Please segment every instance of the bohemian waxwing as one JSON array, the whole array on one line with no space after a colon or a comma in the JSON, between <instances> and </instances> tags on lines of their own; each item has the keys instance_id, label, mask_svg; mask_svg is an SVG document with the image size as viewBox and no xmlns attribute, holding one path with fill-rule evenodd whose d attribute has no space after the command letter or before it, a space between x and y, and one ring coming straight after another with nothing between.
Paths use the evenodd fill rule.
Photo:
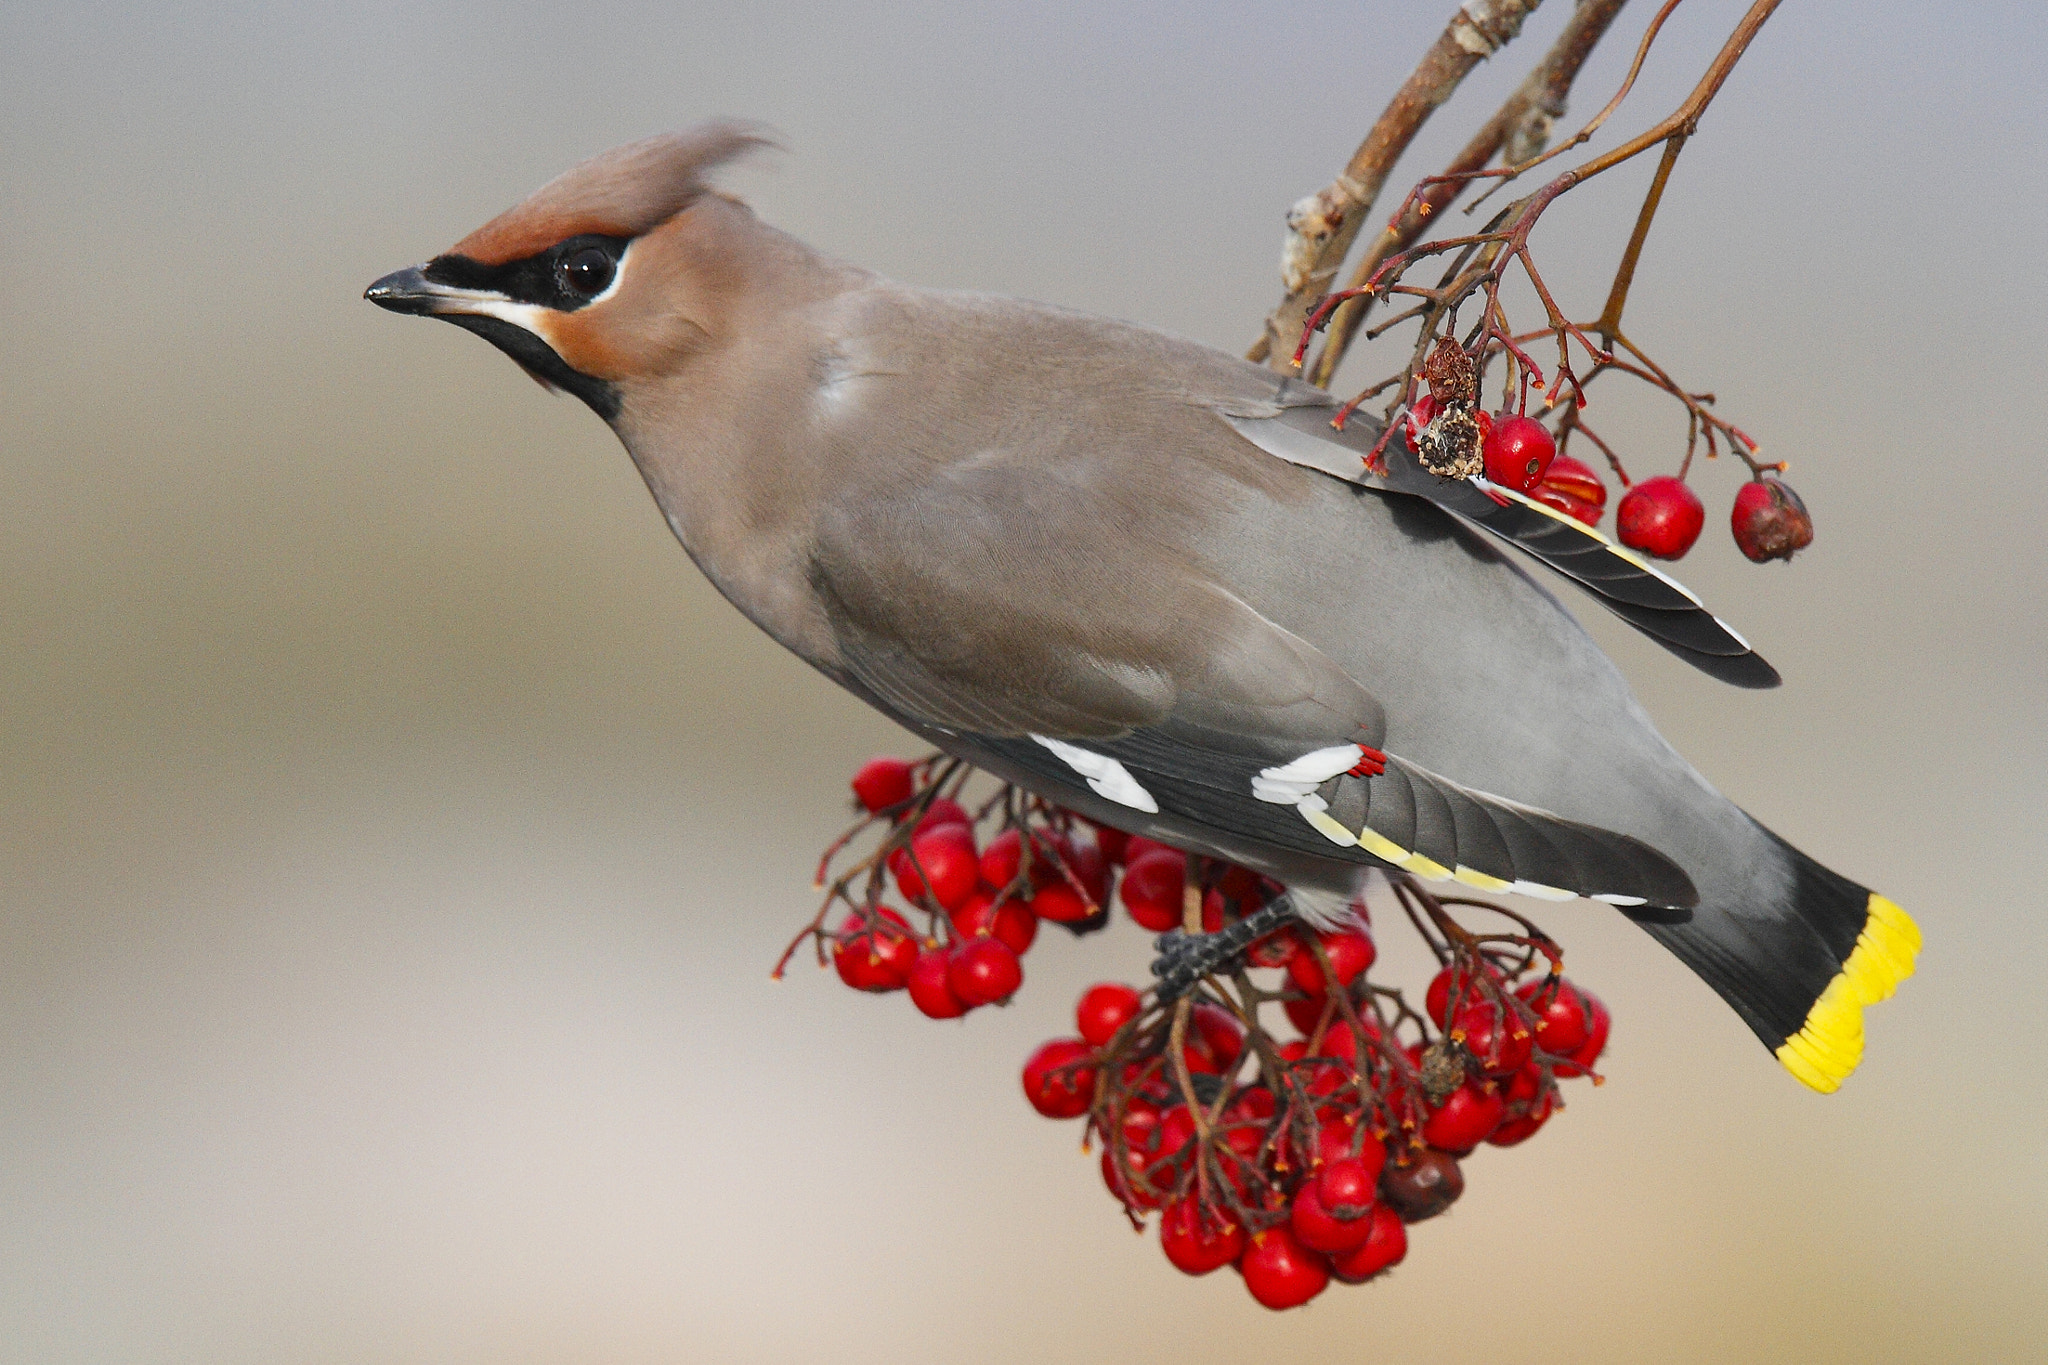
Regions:
<instances>
[{"instance_id":1,"label":"bohemian waxwing","mask_svg":"<svg viewBox=\"0 0 2048 1365\"><path fill-rule=\"evenodd\" d=\"M1008 298L909 287L823 257L705 185L708 171L764 142L744 127L718 124L629 144L579 165L425 264L377 280L365 296L387 309L438 317L481 334L545 384L578 396L614 428L686 550L725 596L772 637L862 699L942 749L1106 824L1259 869L1294 887L1302 913L1353 893L1373 867L1551 901L1586 897L1620 907L1718 991L1798 1079L1832 1091L1861 1058L1862 1011L1911 973L1920 933L1897 906L1802 855L1718 793L1660 737L1614 666L1570 615L1491 541L1510 540L1683 658L1737 686L1773 686L1777 674L1688 591L1626 550L1526 497L1426 474L1398 441L1378 474L1361 461L1378 432L1364 417L1334 430L1330 395L1227 355L1140 327Z\"/></svg>"}]
</instances>

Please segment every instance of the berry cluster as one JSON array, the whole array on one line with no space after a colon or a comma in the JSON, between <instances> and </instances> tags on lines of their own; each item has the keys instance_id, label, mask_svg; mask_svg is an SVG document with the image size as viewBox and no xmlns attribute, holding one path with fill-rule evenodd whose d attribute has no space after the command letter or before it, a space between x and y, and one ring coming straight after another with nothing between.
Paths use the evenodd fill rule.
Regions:
<instances>
[{"instance_id":1,"label":"berry cluster","mask_svg":"<svg viewBox=\"0 0 2048 1365\"><path fill-rule=\"evenodd\" d=\"M1468 402L1440 402L1434 392L1421 394L1408 406L1402 429L1408 443L1428 469L1458 478L1482 469L1489 483L1513 489L1595 527L1600 523L1607 499L1606 486L1594 470L1572 456L1558 454L1556 440L1538 420L1519 413L1487 414ZM1617 508L1617 537L1623 545L1659 559L1677 560L1693 547L1705 523L1705 506L1682 477L1658 476L1632 483ZM1813 540L1812 520L1799 496L1780 479L1760 473L1739 489L1731 513L1731 532L1741 552L1754 562L1789 558Z\"/></svg>"},{"instance_id":2,"label":"berry cluster","mask_svg":"<svg viewBox=\"0 0 2048 1365\"><path fill-rule=\"evenodd\" d=\"M884 830L879 848L838 881L808 933L830 957L842 981L854 989L878 993L903 990L928 1018L956 1018L979 1006L1004 1002L1023 984L1022 960L1045 920L1082 933L1105 924L1109 873L1103 845L1123 838L1116 831L1099 832L1069 813L1006 787L975 816L957 800L968 773L958 761L873 759L861 768L851 783L864 819L828 851L826 864L861 830L876 825ZM985 845L978 844L974 828L984 820L1001 825ZM824 925L835 905L850 910L831 932ZM922 914L923 930L914 929L909 916Z\"/></svg>"},{"instance_id":3,"label":"berry cluster","mask_svg":"<svg viewBox=\"0 0 2048 1365\"><path fill-rule=\"evenodd\" d=\"M1161 1249L1175 1267L1198 1276L1232 1264L1257 1302L1276 1310L1304 1304L1335 1280L1362 1284L1405 1257L1408 1225L1441 1213L1463 1192L1462 1158L1484 1143L1508 1147L1528 1139L1560 1108L1558 1081L1588 1075L1606 1043L1609 1021L1603 1005L1555 971L1554 945L1537 932L1476 937L1450 919L1443 905L1401 889L1402 905L1439 930L1427 936L1448 961L1429 986L1422 1016L1368 976L1378 954L1361 903L1347 928L1322 934L1286 927L1257 942L1228 981L1211 978L1190 998L1170 1003L1115 982L1091 987L1076 1008L1077 1037L1048 1041L1027 1063L1022 1078L1028 1100L1049 1118L1087 1117L1105 1183L1134 1219L1158 1210ZM1199 873L1205 917L1228 925L1267 887L1241 869L1207 862ZM1269 1031L1260 1008L1275 1004L1291 1029Z\"/></svg>"},{"instance_id":4,"label":"berry cluster","mask_svg":"<svg viewBox=\"0 0 2048 1365\"><path fill-rule=\"evenodd\" d=\"M1480 471L1495 485L1512 489L1593 526L1599 525L1607 499L1606 486L1592 468L1571 456L1558 454L1557 441L1542 423L1522 413L1486 414L1469 397L1461 402L1438 398L1438 384L1418 396L1409 405L1401 426L1407 442L1427 468L1453 478ZM1658 559L1679 560L1694 546L1705 524L1705 506L1687 483L1681 476L1657 476L1630 483L1616 511L1616 536L1623 545ZM1779 478L1759 472L1739 489L1730 514L1731 533L1740 551L1753 562L1790 558L1813 541L1813 520L1798 495ZM1462 457L1443 453L1461 449Z\"/></svg>"},{"instance_id":5,"label":"berry cluster","mask_svg":"<svg viewBox=\"0 0 2048 1365\"><path fill-rule=\"evenodd\" d=\"M1370 975L1378 956L1367 905L1354 901L1340 926L1317 932L1285 919L1178 998L1113 982L1091 987L1076 1007L1077 1036L1048 1041L1024 1065L1027 1099L1048 1118L1085 1118L1104 1182L1136 1224L1157 1211L1162 1252L1191 1276L1233 1265L1257 1302L1276 1310L1307 1303L1335 1280L1360 1284L1404 1258L1408 1226L1442 1212L1463 1193L1461 1159L1483 1144L1523 1143L1561 1108L1559 1082L1589 1075L1606 1044L1610 1018L1598 1000L1560 975L1561 949L1525 917L1481 901L1436 897L1399 874L1391 882L1395 903L1443 963L1417 1010ZM1247 869L1098 826L1006 785L971 814L960 800L970 769L937 756L917 763L874 759L853 780L863 819L828 851L820 875L861 830L881 829L879 845L834 881L809 935L848 985L873 992L905 989L924 1014L946 1019L1007 998L1022 984L1021 957L1046 919L1082 933L1105 923L1111 886L1131 920L1159 934L1213 935L1263 914L1235 933L1247 937L1272 921L1284 887ZM1507 932L1476 934L1452 915L1454 906L1490 912L1511 921ZM850 908L835 931L825 923L839 906ZM986 823L995 836L977 846L975 828Z\"/></svg>"},{"instance_id":6,"label":"berry cluster","mask_svg":"<svg viewBox=\"0 0 2048 1365\"><path fill-rule=\"evenodd\" d=\"M1682 477L1658 476L1632 483L1617 509L1616 537L1624 545L1660 559L1677 560L1694 546L1705 522L1705 506ZM1813 523L1801 499L1788 485L1771 475L1759 474L1739 488L1730 516L1731 533L1740 551L1753 562L1787 559L1813 541Z\"/></svg>"}]
</instances>

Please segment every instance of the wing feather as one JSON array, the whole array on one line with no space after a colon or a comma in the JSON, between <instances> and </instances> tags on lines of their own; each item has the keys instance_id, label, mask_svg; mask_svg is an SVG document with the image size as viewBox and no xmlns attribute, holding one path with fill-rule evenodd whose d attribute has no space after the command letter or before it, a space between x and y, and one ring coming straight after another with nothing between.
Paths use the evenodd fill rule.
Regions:
<instances>
[{"instance_id":1,"label":"wing feather","mask_svg":"<svg viewBox=\"0 0 2048 1365\"><path fill-rule=\"evenodd\" d=\"M1477 480L1445 480L1424 471L1401 439L1390 440L1381 455L1385 473L1370 472L1363 463L1382 430L1372 419L1354 415L1341 432L1331 426L1327 399L1280 407L1270 415L1246 417L1225 414L1223 419L1251 442L1275 456L1381 492L1420 496L1520 548L1585 590L1621 618L1702 671L1739 687L1762 688L1779 685L1779 675L1744 639L1706 609L1689 589L1593 528L1521 494ZM1297 388L1298 395L1314 395L1317 391Z\"/></svg>"}]
</instances>

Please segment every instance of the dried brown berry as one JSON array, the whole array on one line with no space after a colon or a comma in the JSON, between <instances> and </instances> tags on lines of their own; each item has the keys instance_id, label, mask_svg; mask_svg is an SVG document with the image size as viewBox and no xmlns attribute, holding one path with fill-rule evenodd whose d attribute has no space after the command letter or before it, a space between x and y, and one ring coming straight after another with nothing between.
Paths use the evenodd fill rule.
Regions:
<instances>
[{"instance_id":1,"label":"dried brown berry","mask_svg":"<svg viewBox=\"0 0 2048 1365\"><path fill-rule=\"evenodd\" d=\"M1404 1165L1389 1165L1382 1174L1380 1188L1382 1200L1407 1223L1423 1221L1445 1211L1463 1193L1464 1183L1458 1160L1445 1152L1426 1150L1416 1154Z\"/></svg>"},{"instance_id":2,"label":"dried brown berry","mask_svg":"<svg viewBox=\"0 0 2048 1365\"><path fill-rule=\"evenodd\" d=\"M1795 552L1808 546L1813 538L1813 520L1798 495L1781 481L1765 475L1744 485L1735 498L1731 519L1732 534L1739 548L1751 561L1761 563L1773 559L1790 559Z\"/></svg>"},{"instance_id":3,"label":"dried brown berry","mask_svg":"<svg viewBox=\"0 0 2048 1365\"><path fill-rule=\"evenodd\" d=\"M1419 1068L1422 1088L1432 1105L1440 1105L1446 1096L1463 1084L1466 1075L1461 1051L1440 1039L1423 1051Z\"/></svg>"},{"instance_id":4,"label":"dried brown berry","mask_svg":"<svg viewBox=\"0 0 2048 1365\"><path fill-rule=\"evenodd\" d=\"M1444 404L1433 419L1421 432L1414 451L1425 469L1443 478L1463 479L1484 473L1483 443L1487 433L1482 414L1476 413L1469 404Z\"/></svg>"},{"instance_id":5,"label":"dried brown berry","mask_svg":"<svg viewBox=\"0 0 2048 1365\"><path fill-rule=\"evenodd\" d=\"M1439 406L1448 404L1471 405L1477 400L1477 373L1471 358L1452 338L1444 337L1438 340L1425 359L1423 370L1431 395Z\"/></svg>"}]
</instances>

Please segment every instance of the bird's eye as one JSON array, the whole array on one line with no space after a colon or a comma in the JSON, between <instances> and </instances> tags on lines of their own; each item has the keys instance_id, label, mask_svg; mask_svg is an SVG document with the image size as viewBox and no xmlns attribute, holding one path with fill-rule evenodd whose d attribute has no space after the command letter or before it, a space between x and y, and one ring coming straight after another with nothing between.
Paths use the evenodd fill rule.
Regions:
<instances>
[{"instance_id":1,"label":"bird's eye","mask_svg":"<svg viewBox=\"0 0 2048 1365\"><path fill-rule=\"evenodd\" d=\"M558 269L562 285L567 291L586 298L595 297L610 286L614 278L616 266L611 256L603 250L593 247L587 247L572 254L562 261Z\"/></svg>"}]
</instances>

